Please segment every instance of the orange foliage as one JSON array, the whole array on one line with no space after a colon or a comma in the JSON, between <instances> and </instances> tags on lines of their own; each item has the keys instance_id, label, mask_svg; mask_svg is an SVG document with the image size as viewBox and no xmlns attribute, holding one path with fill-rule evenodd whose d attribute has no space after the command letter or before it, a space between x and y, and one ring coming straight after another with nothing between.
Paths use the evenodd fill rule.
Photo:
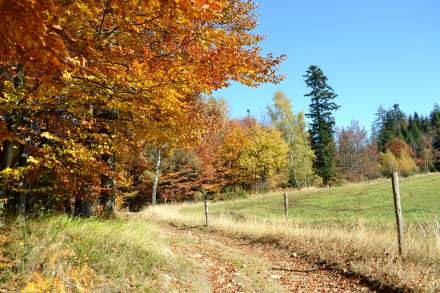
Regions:
<instances>
[{"instance_id":1,"label":"orange foliage","mask_svg":"<svg viewBox=\"0 0 440 293\"><path fill-rule=\"evenodd\" d=\"M117 152L117 157L125 157L126 153L147 146L165 149L198 145L210 124L209 107L200 97L229 84L231 79L253 87L263 82L279 82L282 78L275 70L284 57L262 56L258 44L263 38L250 32L256 27L253 1L225 0L130 0L96 1L92 0L64 1L22 0L12 1L0 0L0 9L3 19L0 25L0 113L5 129L0 135L4 141L13 139L35 158L31 170L25 169L37 182L43 173L56 177L51 183L60 194L95 197L103 190L99 185L101 175L116 177L115 171L102 161L102 156ZM126 158L117 171L129 176L125 169L135 160ZM140 169L147 168L148 164L139 164Z\"/></svg>"},{"instance_id":2,"label":"orange foliage","mask_svg":"<svg viewBox=\"0 0 440 293\"><path fill-rule=\"evenodd\" d=\"M402 140L397 138L394 138L388 142L385 146L386 149L391 151L395 157L400 158L404 153L410 155L411 157L414 156L414 152L411 147L411 146L406 143L406 142Z\"/></svg>"}]
</instances>

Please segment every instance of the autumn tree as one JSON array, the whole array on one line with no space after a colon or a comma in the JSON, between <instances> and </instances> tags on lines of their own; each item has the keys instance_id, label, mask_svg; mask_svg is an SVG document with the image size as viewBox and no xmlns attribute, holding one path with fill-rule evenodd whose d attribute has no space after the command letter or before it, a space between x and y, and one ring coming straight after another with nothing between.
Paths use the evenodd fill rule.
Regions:
<instances>
[{"instance_id":1,"label":"autumn tree","mask_svg":"<svg viewBox=\"0 0 440 293\"><path fill-rule=\"evenodd\" d=\"M420 169L426 172L428 172L435 169L436 150L434 148L432 135L428 134L426 134L422 136L421 140L421 144L420 148L419 155L416 160L416 164L418 165Z\"/></svg>"},{"instance_id":2,"label":"autumn tree","mask_svg":"<svg viewBox=\"0 0 440 293\"><path fill-rule=\"evenodd\" d=\"M427 171L431 171L436 169L436 162L438 159L438 150L436 140L438 129L436 121L439 116L438 106L434 106L433 110L429 116L425 116L421 115L416 112L412 114L407 115L401 111L399 105L395 104L391 109L384 109L381 105L377 113L377 118L373 126L373 136L378 143L380 149L384 152L387 144L398 139L406 143L410 147L405 151L412 156L420 170Z\"/></svg>"},{"instance_id":3,"label":"autumn tree","mask_svg":"<svg viewBox=\"0 0 440 293\"><path fill-rule=\"evenodd\" d=\"M380 164L381 162L381 168L384 175L389 176L394 172L399 172L405 176L409 176L417 171L417 166L413 158L414 154L412 148L405 142L397 138L394 138L385 145L386 151L381 157Z\"/></svg>"},{"instance_id":4,"label":"autumn tree","mask_svg":"<svg viewBox=\"0 0 440 293\"><path fill-rule=\"evenodd\" d=\"M360 127L358 121L353 120L349 126L345 128L343 127L337 130L336 137L337 166L346 179L352 181L361 180L367 172L364 168L369 164L367 163L375 158L367 151L368 143L367 133L365 129Z\"/></svg>"},{"instance_id":5,"label":"autumn tree","mask_svg":"<svg viewBox=\"0 0 440 293\"><path fill-rule=\"evenodd\" d=\"M117 158L121 155L116 142L125 141L137 148L139 137L146 144L177 147L201 138L204 125L198 117L199 95L226 86L231 79L252 86L262 82L277 82L281 78L276 72L276 65L284 59L261 55L258 46L261 36L250 33L256 26L253 1L122 1L33 1L1 1L2 15L8 16L0 28L3 38L1 44L1 99L2 160L5 164L4 170L11 168L25 176L19 167L35 166L32 170L37 182L43 173L49 173L59 195L69 194L76 198L94 200L112 189L113 194L107 194L106 198L114 197L115 188L107 183L117 178L115 164L108 158ZM10 150L18 147L24 150L14 155ZM188 124L187 117L194 117L194 124ZM29 34L14 33L23 31L33 32ZM25 156L32 159L17 161Z\"/></svg>"},{"instance_id":6,"label":"autumn tree","mask_svg":"<svg viewBox=\"0 0 440 293\"><path fill-rule=\"evenodd\" d=\"M274 129L261 127L260 125L256 125L251 131L251 136L244 146L239 158L239 163L242 169L244 170L247 184L251 185L254 191L263 191L269 188L274 175L281 172L286 166L288 147L286 143L281 137L281 133Z\"/></svg>"},{"instance_id":7,"label":"autumn tree","mask_svg":"<svg viewBox=\"0 0 440 293\"><path fill-rule=\"evenodd\" d=\"M247 179L242 165L240 161L241 156L245 148L250 142L250 132L256 122L256 121L247 124L242 121L235 120L231 120L226 126L220 143L220 147L214 163L215 171L215 177L222 189L227 186L245 186L247 183Z\"/></svg>"},{"instance_id":8,"label":"autumn tree","mask_svg":"<svg viewBox=\"0 0 440 293\"><path fill-rule=\"evenodd\" d=\"M389 150L386 150L385 153L381 153L379 163L380 161L380 168L383 175L387 176L391 176L394 172L398 172L399 170L399 164L396 158L393 153Z\"/></svg>"},{"instance_id":9,"label":"autumn tree","mask_svg":"<svg viewBox=\"0 0 440 293\"><path fill-rule=\"evenodd\" d=\"M405 153L411 156L414 156L414 152L410 145L409 145L404 141L400 139L396 138L392 138L385 146L386 149L391 151L394 155L394 156L399 157L403 155Z\"/></svg>"},{"instance_id":10,"label":"autumn tree","mask_svg":"<svg viewBox=\"0 0 440 293\"><path fill-rule=\"evenodd\" d=\"M202 137L200 144L196 146L196 152L202 162L202 189L210 193L215 193L221 191L222 186L217 178L218 174L216 167L216 163L220 161L219 158L223 140L227 132L228 126L230 122L229 111L229 107L224 98L218 99L211 97L207 101L207 116L209 117L207 120L206 130Z\"/></svg>"},{"instance_id":11,"label":"autumn tree","mask_svg":"<svg viewBox=\"0 0 440 293\"><path fill-rule=\"evenodd\" d=\"M332 112L340 107L333 101L337 96L332 89L327 83L327 78L319 67L312 65L308 69L304 77L306 85L310 88L310 92L304 96L310 97L311 101L309 107L309 113L305 115L311 119L310 128L311 146L315 153L314 167L317 174L323 179L323 183L327 185L336 175L335 145L334 140L334 134L335 120Z\"/></svg>"},{"instance_id":12,"label":"autumn tree","mask_svg":"<svg viewBox=\"0 0 440 293\"><path fill-rule=\"evenodd\" d=\"M363 173L364 176L369 179L374 179L380 176L380 169L379 171L380 166L379 162L380 154L377 143L374 140L370 140L363 152L365 153L363 155L366 159L362 167Z\"/></svg>"},{"instance_id":13,"label":"autumn tree","mask_svg":"<svg viewBox=\"0 0 440 293\"><path fill-rule=\"evenodd\" d=\"M271 125L281 133L282 137L288 146L288 158L289 162L288 166L289 182L293 186L299 189L304 186L308 185L312 182L314 174L313 171L313 166L314 154L309 143L309 137L304 119L304 114L301 112L296 115L294 114L289 100L282 92L279 91L274 94L273 101L273 105L267 107L267 111L271 121Z\"/></svg>"},{"instance_id":14,"label":"autumn tree","mask_svg":"<svg viewBox=\"0 0 440 293\"><path fill-rule=\"evenodd\" d=\"M408 176L413 174L417 172L418 170L416 163L414 160L408 153L404 152L403 152L398 159L398 164L400 173L404 176Z\"/></svg>"}]
</instances>

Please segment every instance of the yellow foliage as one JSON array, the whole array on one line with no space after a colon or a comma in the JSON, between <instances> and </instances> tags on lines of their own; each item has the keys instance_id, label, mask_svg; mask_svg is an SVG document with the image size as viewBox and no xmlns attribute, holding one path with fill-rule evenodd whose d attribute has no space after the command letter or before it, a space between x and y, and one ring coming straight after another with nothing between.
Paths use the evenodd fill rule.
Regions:
<instances>
[{"instance_id":1,"label":"yellow foliage","mask_svg":"<svg viewBox=\"0 0 440 293\"><path fill-rule=\"evenodd\" d=\"M266 184L276 172L286 167L288 147L285 141L281 137L280 131L270 128L264 128L257 125L253 130L249 142L245 145L239 161L242 168L246 171L248 178Z\"/></svg>"},{"instance_id":2,"label":"yellow foliage","mask_svg":"<svg viewBox=\"0 0 440 293\"><path fill-rule=\"evenodd\" d=\"M413 158L411 158L411 156L405 152L403 152L398 160L398 164L400 173L404 176L408 176L416 172L418 168Z\"/></svg>"},{"instance_id":3,"label":"yellow foliage","mask_svg":"<svg viewBox=\"0 0 440 293\"><path fill-rule=\"evenodd\" d=\"M66 292L62 283L59 277L55 276L54 278L50 279L40 273L36 272L34 272L31 277L31 280L27 282L25 286L21 292L26 293L33 293L50 292L54 292L61 293Z\"/></svg>"},{"instance_id":4,"label":"yellow foliage","mask_svg":"<svg viewBox=\"0 0 440 293\"><path fill-rule=\"evenodd\" d=\"M406 152L402 152L402 154L397 159L394 155L389 149L384 153L382 153L379 160L381 172L386 176L390 176L394 172L398 172L405 176L409 176L417 171L417 166L413 158Z\"/></svg>"},{"instance_id":5,"label":"yellow foliage","mask_svg":"<svg viewBox=\"0 0 440 293\"><path fill-rule=\"evenodd\" d=\"M30 278L26 283L22 292L30 293L43 292L70 292L69 288L73 285L76 288L87 288L92 287L92 283L97 277L95 272L86 263L79 266L69 266L66 268L62 268L64 264L76 259L76 255L74 250L68 247L60 249L57 245L53 245L49 248L49 252L45 261L45 269L52 273L51 274L56 273L55 277L48 277L40 271L33 272Z\"/></svg>"},{"instance_id":6,"label":"yellow foliage","mask_svg":"<svg viewBox=\"0 0 440 293\"><path fill-rule=\"evenodd\" d=\"M29 162L33 169L19 175L37 181L48 174L53 185L53 195L65 198L95 199L101 189L101 175L115 175L109 164L102 161L102 155L116 154L116 159L123 155L116 145L124 143L132 146L140 143L166 149L198 145L208 125L205 115L206 104L200 99L205 94L226 86L233 80L253 87L264 82L279 82L284 78L277 73L276 67L285 57L262 56L258 46L262 37L252 32L257 24L255 12L257 6L251 1L201 0L147 1L130 0L98 1L65 1L18 0L0 2L3 20L0 24L2 39L0 46L0 65L5 72L0 79L3 86L0 92L0 117L14 115L16 122L7 122L8 129L18 129L6 134L23 140L23 146L31 147L33 157ZM9 185L20 185L10 181ZM123 162L117 167L123 169Z\"/></svg>"},{"instance_id":7,"label":"yellow foliage","mask_svg":"<svg viewBox=\"0 0 440 293\"><path fill-rule=\"evenodd\" d=\"M399 166L398 162L396 158L391 151L387 150L386 152L381 154L379 161L380 165L380 169L382 173L386 176L390 176L393 172L395 172L399 170Z\"/></svg>"}]
</instances>

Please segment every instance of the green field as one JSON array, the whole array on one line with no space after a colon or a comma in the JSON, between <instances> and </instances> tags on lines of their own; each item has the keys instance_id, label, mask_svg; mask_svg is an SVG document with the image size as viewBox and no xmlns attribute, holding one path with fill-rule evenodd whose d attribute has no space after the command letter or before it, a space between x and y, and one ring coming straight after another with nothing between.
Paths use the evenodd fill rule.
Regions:
<instances>
[{"instance_id":1,"label":"green field","mask_svg":"<svg viewBox=\"0 0 440 293\"><path fill-rule=\"evenodd\" d=\"M394 223L395 219L392 190L390 179L379 179L373 181L356 184L349 184L338 187L289 192L289 219L314 224L348 224L363 221L376 224L387 224ZM440 173L423 175L400 179L401 201L405 223L422 223L440 218ZM244 199L211 203L209 209L211 215L228 214L239 218L260 217L283 217L283 197L282 192L272 192L267 194L251 195ZM193 213L202 213L201 205L190 206L183 211Z\"/></svg>"}]
</instances>

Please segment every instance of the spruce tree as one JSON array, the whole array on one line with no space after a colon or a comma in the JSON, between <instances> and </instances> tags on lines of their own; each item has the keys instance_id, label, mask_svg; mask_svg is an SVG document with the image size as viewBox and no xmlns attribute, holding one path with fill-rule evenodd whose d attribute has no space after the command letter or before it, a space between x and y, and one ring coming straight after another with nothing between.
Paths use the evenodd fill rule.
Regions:
<instances>
[{"instance_id":1,"label":"spruce tree","mask_svg":"<svg viewBox=\"0 0 440 293\"><path fill-rule=\"evenodd\" d=\"M395 138L406 139L405 134L406 130L407 118L405 114L400 110L399 104L394 104L392 108L387 110L380 106L376 114L376 119L373 126L373 137L378 143L379 151L384 152L385 150L385 145L390 141Z\"/></svg>"},{"instance_id":2,"label":"spruce tree","mask_svg":"<svg viewBox=\"0 0 440 293\"><path fill-rule=\"evenodd\" d=\"M334 137L335 118L332 113L340 107L333 101L337 96L331 87L327 83L327 78L319 67L311 65L304 76L306 85L312 90L304 96L311 98L308 116L311 119L310 130L311 145L316 157L314 163L314 167L317 174L322 177L324 184L329 184L336 175L336 155Z\"/></svg>"}]
</instances>

